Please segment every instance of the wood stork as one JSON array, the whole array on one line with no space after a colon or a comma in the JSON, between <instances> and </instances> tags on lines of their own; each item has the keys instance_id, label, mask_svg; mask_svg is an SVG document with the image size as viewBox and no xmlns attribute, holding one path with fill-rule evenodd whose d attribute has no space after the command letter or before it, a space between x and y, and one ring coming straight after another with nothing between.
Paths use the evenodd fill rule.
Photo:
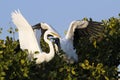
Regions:
<instances>
[{"instance_id":1,"label":"wood stork","mask_svg":"<svg viewBox=\"0 0 120 80\"><path fill-rule=\"evenodd\" d=\"M46 43L48 43L50 49L49 53L43 52L42 51L40 46L37 40L36 36L40 38L41 34L41 30L35 30L35 33L34 32L32 28L32 27L23 16L19 10L18 11L12 12L12 20L14 24L15 24L18 29L19 38L20 46L20 47L22 50L27 49L29 53L28 54L30 60L34 60L32 59L37 58L36 61L37 64L39 64L43 62L49 62L54 56L55 52L53 44L51 40L49 38L48 40L48 35L52 35L52 36L57 38L58 37L60 36L53 30L51 29L50 31L49 29L45 31L47 32L44 33L44 39ZM41 23L41 27L43 27L50 26L45 23ZM39 53L35 54L36 50L37 52ZM34 34L36 33L36 35Z\"/></svg>"},{"instance_id":2,"label":"wood stork","mask_svg":"<svg viewBox=\"0 0 120 80\"><path fill-rule=\"evenodd\" d=\"M101 22L98 22L90 20L91 21L83 20L75 20L77 21L72 21L67 32L65 37L63 38L60 37L59 40L60 38L60 44L61 48L66 54L68 60L71 60L75 62L78 62L78 55L76 54L76 50L73 44L76 43L77 45L78 38L82 36L95 36L100 35L100 32L101 34L103 30L103 26ZM39 23L34 26L38 27L41 26L39 24ZM50 30L52 28L51 26Z\"/></svg>"}]
</instances>

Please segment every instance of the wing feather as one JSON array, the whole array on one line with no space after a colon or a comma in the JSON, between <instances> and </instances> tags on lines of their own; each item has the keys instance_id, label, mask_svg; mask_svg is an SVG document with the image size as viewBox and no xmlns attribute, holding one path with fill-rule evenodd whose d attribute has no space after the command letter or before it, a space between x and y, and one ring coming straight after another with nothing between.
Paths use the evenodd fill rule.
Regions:
<instances>
[{"instance_id":1,"label":"wing feather","mask_svg":"<svg viewBox=\"0 0 120 80\"><path fill-rule=\"evenodd\" d=\"M86 28L81 28L77 29L76 27L74 34L75 35L77 35L77 37L84 37L97 36L103 33L104 27L101 22L92 21L88 21L88 24Z\"/></svg>"},{"instance_id":2,"label":"wing feather","mask_svg":"<svg viewBox=\"0 0 120 80\"><path fill-rule=\"evenodd\" d=\"M18 29L19 38L20 44L21 49L28 49L29 52L33 52L38 51L40 52L40 47L39 49L38 43L34 34L34 32L31 26L27 21L22 15L20 12L21 11L14 11L16 12L12 12L12 20L14 24L15 24Z\"/></svg>"},{"instance_id":3,"label":"wing feather","mask_svg":"<svg viewBox=\"0 0 120 80\"><path fill-rule=\"evenodd\" d=\"M81 39L79 38L85 38L90 40L90 41L97 38L100 38L104 31L104 27L102 23L100 22L92 21L88 21L88 25L84 28L78 28L80 29L76 28L74 34L74 41L73 39L74 47L77 43L78 45L78 41Z\"/></svg>"}]
</instances>

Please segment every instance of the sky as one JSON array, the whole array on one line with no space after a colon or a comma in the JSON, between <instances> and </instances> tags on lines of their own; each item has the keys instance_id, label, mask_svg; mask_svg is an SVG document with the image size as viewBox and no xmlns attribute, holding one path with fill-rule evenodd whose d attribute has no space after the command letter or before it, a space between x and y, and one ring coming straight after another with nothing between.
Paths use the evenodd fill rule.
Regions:
<instances>
[{"instance_id":1,"label":"sky","mask_svg":"<svg viewBox=\"0 0 120 80\"><path fill-rule=\"evenodd\" d=\"M103 20L108 19L111 17L118 17L118 15L120 12L120 0L0 0L0 28L3 28L2 34L0 34L0 39L5 39L6 36L10 34L6 31L12 26L13 28L17 28L13 25L11 18L11 13L15 10L19 9L23 15L27 20L30 23L28 24L34 25L40 22L45 22L47 23L57 30L60 35L61 33L61 36L64 36L64 33L68 28L71 22L75 20L80 20L84 18L84 17L91 18L96 21L100 21Z\"/></svg>"},{"instance_id":2,"label":"sky","mask_svg":"<svg viewBox=\"0 0 120 80\"><path fill-rule=\"evenodd\" d=\"M11 18L11 14L14 10L18 10L19 9L23 15L31 25L34 25L40 22L45 22L47 23L57 30L60 35L61 33L61 36L64 36L64 33L68 28L71 22L75 20L80 20L84 18L84 17L91 18L94 20L99 21L110 18L111 17L117 17L120 12L120 0L58 0L60 1L56 0L0 0L0 11L1 9L0 16L0 27L2 27L3 28L2 35L0 33L0 40L2 37L2 39L6 37L8 34L7 30L12 26L13 28L15 27L12 22Z\"/></svg>"}]
</instances>

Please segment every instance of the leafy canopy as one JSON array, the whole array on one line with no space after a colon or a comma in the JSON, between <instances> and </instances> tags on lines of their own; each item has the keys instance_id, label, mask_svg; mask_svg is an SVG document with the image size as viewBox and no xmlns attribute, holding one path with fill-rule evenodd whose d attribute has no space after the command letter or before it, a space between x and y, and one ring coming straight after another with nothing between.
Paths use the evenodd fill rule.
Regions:
<instances>
[{"instance_id":1,"label":"leafy canopy","mask_svg":"<svg viewBox=\"0 0 120 80\"><path fill-rule=\"evenodd\" d=\"M39 65L36 65L34 59L32 62L28 61L27 56L27 50L23 51L20 48L19 41L13 39L15 38L13 36L12 38L7 36L5 40L0 39L0 80L45 80L117 80L117 67L120 63L120 47L119 49L120 43L120 18L115 18L113 17L108 20L104 20L102 21L104 26L105 26L104 33L98 37L96 38L92 37L90 38L80 37L77 43L78 44L75 44L76 51L79 56L79 62L74 64L68 64L63 58L56 54L54 58L48 63L43 63ZM41 42L42 48L44 51L48 51L49 50L47 46L47 43L46 45L42 39ZM12 29L8 30L10 33L11 34L16 34L16 32L11 28ZM0 35L2 35L2 28L0 28ZM63 53L65 52L61 51L62 54L65 54Z\"/></svg>"}]
</instances>

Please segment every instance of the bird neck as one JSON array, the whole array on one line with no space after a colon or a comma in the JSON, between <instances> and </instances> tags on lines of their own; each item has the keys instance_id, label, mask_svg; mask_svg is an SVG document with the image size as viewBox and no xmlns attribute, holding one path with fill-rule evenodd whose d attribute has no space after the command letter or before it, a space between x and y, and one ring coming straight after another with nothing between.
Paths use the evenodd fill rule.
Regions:
<instances>
[{"instance_id":1,"label":"bird neck","mask_svg":"<svg viewBox=\"0 0 120 80\"><path fill-rule=\"evenodd\" d=\"M44 39L45 41L49 46L50 50L48 54L46 55L50 55L49 58L51 55L51 59L53 57L55 53L53 44L50 40L49 41L47 37L48 33L47 30L44 35Z\"/></svg>"}]
</instances>

